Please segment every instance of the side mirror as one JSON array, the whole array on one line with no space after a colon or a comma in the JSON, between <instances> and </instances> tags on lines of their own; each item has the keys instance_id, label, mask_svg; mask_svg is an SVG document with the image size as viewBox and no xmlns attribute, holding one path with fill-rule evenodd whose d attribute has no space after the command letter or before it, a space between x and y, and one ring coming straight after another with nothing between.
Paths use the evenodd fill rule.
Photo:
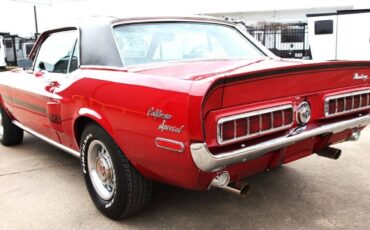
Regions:
<instances>
[{"instance_id":1,"label":"side mirror","mask_svg":"<svg viewBox=\"0 0 370 230\"><path fill-rule=\"evenodd\" d=\"M25 70L31 69L32 68L32 64L33 64L31 60L27 58L21 58L23 59L18 59L17 62L18 62L18 66L24 69Z\"/></svg>"}]
</instances>

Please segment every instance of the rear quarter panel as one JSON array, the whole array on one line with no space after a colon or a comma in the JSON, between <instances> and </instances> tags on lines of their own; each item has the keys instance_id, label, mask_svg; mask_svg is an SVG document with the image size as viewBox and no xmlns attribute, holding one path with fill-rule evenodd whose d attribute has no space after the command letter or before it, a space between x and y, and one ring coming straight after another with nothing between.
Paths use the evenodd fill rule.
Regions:
<instances>
[{"instance_id":1,"label":"rear quarter panel","mask_svg":"<svg viewBox=\"0 0 370 230\"><path fill-rule=\"evenodd\" d=\"M91 117L109 133L136 169L148 178L167 183L189 188L196 187L198 172L194 164L189 151L190 140L189 133L191 126L189 119L189 92L192 86L192 81L182 80L165 77L161 77L115 71L91 70L83 70L78 73L78 80L60 93L63 98L62 108L63 130L70 136L74 136L73 123L81 116ZM155 137L166 138L184 143L185 149L184 153L179 153L155 147ZM151 109L157 109L172 117L168 120L147 115ZM177 133L158 129L164 120L168 126L182 127L181 132ZM66 145L71 141L64 139ZM85 110L91 113L83 114ZM200 111L199 107L194 111ZM200 119L199 113L196 119ZM196 129L200 132L200 126Z\"/></svg>"}]
</instances>

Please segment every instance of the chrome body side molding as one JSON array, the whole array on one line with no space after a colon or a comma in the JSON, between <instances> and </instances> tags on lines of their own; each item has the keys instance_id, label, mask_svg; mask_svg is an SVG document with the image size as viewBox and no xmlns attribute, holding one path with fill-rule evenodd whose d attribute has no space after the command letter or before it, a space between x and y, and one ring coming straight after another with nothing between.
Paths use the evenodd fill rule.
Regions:
<instances>
[{"instance_id":1,"label":"chrome body side molding","mask_svg":"<svg viewBox=\"0 0 370 230\"><path fill-rule=\"evenodd\" d=\"M13 121L13 124L17 126L27 132L35 136L52 145L68 153L77 158L80 158L80 154L79 152L69 148L44 136L41 134L27 127L26 127L17 121Z\"/></svg>"},{"instance_id":2,"label":"chrome body side molding","mask_svg":"<svg viewBox=\"0 0 370 230\"><path fill-rule=\"evenodd\" d=\"M215 155L212 154L205 143L194 143L190 146L192 158L199 169L205 172L210 172L217 171L233 164L245 162L262 156L268 153L293 144L299 141L316 136L329 133L338 133L350 129L363 127L370 123L370 115L365 115L348 120L317 126L312 125L304 126L292 131L289 135L277 138L271 140L247 147L238 150L222 153Z\"/></svg>"}]
</instances>

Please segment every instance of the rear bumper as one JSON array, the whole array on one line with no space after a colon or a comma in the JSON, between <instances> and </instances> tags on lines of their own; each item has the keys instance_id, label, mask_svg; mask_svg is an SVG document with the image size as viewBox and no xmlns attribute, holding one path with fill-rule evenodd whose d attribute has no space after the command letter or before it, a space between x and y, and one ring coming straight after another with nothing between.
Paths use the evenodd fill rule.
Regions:
<instances>
[{"instance_id":1,"label":"rear bumper","mask_svg":"<svg viewBox=\"0 0 370 230\"><path fill-rule=\"evenodd\" d=\"M251 146L237 150L214 155L210 152L205 143L194 143L190 146L192 157L197 167L204 172L214 172L233 164L245 162L262 156L268 153L293 144L299 141L309 138L324 134L333 133L333 134L341 132L345 130L363 127L370 123L370 115L367 115L355 118L330 124L327 124L319 126L307 126L298 128L286 136L274 139Z\"/></svg>"}]
</instances>

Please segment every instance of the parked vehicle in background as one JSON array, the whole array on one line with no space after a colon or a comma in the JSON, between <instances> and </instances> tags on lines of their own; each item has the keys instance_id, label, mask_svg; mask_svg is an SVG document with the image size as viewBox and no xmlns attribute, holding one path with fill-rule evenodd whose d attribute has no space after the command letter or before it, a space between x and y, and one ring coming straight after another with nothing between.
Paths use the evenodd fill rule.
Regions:
<instances>
[{"instance_id":1,"label":"parked vehicle in background","mask_svg":"<svg viewBox=\"0 0 370 230\"><path fill-rule=\"evenodd\" d=\"M245 194L249 187L241 180L246 177L315 154L337 160L342 151L329 146L336 143L358 139L361 131L370 121L370 61L334 62L316 62L278 58L246 32L231 22L208 17L178 17L130 18L122 19L95 17L78 25L50 30L42 33L29 56L34 64L32 70L17 69L0 74L0 140L3 145L11 146L22 143L24 130L81 159L81 166L88 191L96 207L109 218L118 219L134 215L149 204L153 180L193 190L206 190L216 187L235 194Z\"/></svg>"},{"instance_id":2,"label":"parked vehicle in background","mask_svg":"<svg viewBox=\"0 0 370 230\"><path fill-rule=\"evenodd\" d=\"M320 14L311 14L307 15L308 19L309 37L311 47L312 57L315 60L370 60L370 28L367 24L370 20L370 9L364 9L362 10L349 10L337 11L336 13Z\"/></svg>"},{"instance_id":3,"label":"parked vehicle in background","mask_svg":"<svg viewBox=\"0 0 370 230\"><path fill-rule=\"evenodd\" d=\"M3 36L0 36L0 69L4 69L6 68L5 55L5 48Z\"/></svg>"},{"instance_id":4,"label":"parked vehicle in background","mask_svg":"<svg viewBox=\"0 0 370 230\"><path fill-rule=\"evenodd\" d=\"M5 54L7 65L14 65L12 66L18 65L18 61L23 66L24 62L25 63L29 64L28 56L34 44L34 40L30 38L25 38L19 37L16 35L9 35L4 37Z\"/></svg>"},{"instance_id":5,"label":"parked vehicle in background","mask_svg":"<svg viewBox=\"0 0 370 230\"><path fill-rule=\"evenodd\" d=\"M21 48L21 55L18 56L17 62L18 66L21 66L27 68L31 68L32 66L32 62L28 57L34 45L34 41L26 41L28 42L23 42Z\"/></svg>"}]
</instances>

